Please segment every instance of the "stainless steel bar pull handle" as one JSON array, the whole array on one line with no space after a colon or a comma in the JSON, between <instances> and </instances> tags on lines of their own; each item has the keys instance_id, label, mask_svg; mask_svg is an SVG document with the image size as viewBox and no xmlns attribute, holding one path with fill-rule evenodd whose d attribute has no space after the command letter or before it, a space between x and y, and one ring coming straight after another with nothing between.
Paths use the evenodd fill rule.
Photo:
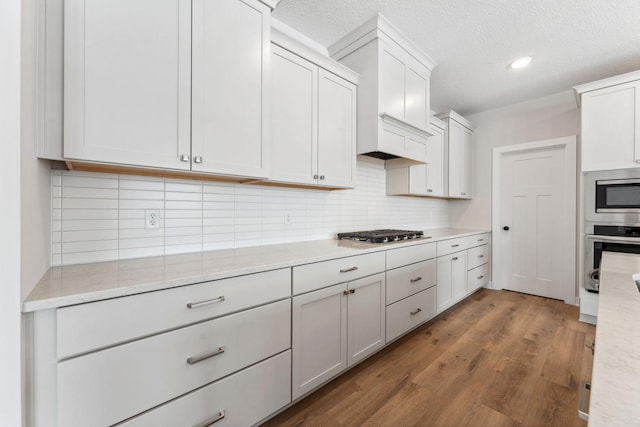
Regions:
<instances>
[{"instance_id":1,"label":"stainless steel bar pull handle","mask_svg":"<svg viewBox=\"0 0 640 427\"><path fill-rule=\"evenodd\" d=\"M481 275L477 277L478 280L483 279L483 277L485 276Z\"/></svg>"},{"instance_id":2,"label":"stainless steel bar pull handle","mask_svg":"<svg viewBox=\"0 0 640 427\"><path fill-rule=\"evenodd\" d=\"M225 411L223 410L218 413L218 415L213 418L208 420L203 423L199 424L194 427L209 427L221 420L225 418Z\"/></svg>"},{"instance_id":3,"label":"stainless steel bar pull handle","mask_svg":"<svg viewBox=\"0 0 640 427\"><path fill-rule=\"evenodd\" d=\"M458 247L459 247L459 244L454 244L450 246L453 248Z\"/></svg>"},{"instance_id":4,"label":"stainless steel bar pull handle","mask_svg":"<svg viewBox=\"0 0 640 427\"><path fill-rule=\"evenodd\" d=\"M458 260L458 257L453 257L452 260L454 261Z\"/></svg>"},{"instance_id":5,"label":"stainless steel bar pull handle","mask_svg":"<svg viewBox=\"0 0 640 427\"><path fill-rule=\"evenodd\" d=\"M223 296L219 296L219 297L208 300L203 301L194 303L187 303L187 307L190 309L196 308L216 303L225 301L225 297Z\"/></svg>"},{"instance_id":6,"label":"stainless steel bar pull handle","mask_svg":"<svg viewBox=\"0 0 640 427\"><path fill-rule=\"evenodd\" d=\"M482 255L478 255L478 258L482 258L485 256L481 254Z\"/></svg>"},{"instance_id":7,"label":"stainless steel bar pull handle","mask_svg":"<svg viewBox=\"0 0 640 427\"><path fill-rule=\"evenodd\" d=\"M419 281L422 280L422 277L418 277L420 276L417 277L413 279L410 279L410 283L414 283Z\"/></svg>"},{"instance_id":8,"label":"stainless steel bar pull handle","mask_svg":"<svg viewBox=\"0 0 640 427\"><path fill-rule=\"evenodd\" d=\"M340 269L340 273L345 273L358 270L358 267L356 266L353 267L345 269Z\"/></svg>"},{"instance_id":9,"label":"stainless steel bar pull handle","mask_svg":"<svg viewBox=\"0 0 640 427\"><path fill-rule=\"evenodd\" d=\"M478 242L480 242L484 241L484 239L477 239Z\"/></svg>"},{"instance_id":10,"label":"stainless steel bar pull handle","mask_svg":"<svg viewBox=\"0 0 640 427\"><path fill-rule=\"evenodd\" d=\"M410 312L410 315L415 315L421 312L422 311L421 308L418 308L414 311Z\"/></svg>"},{"instance_id":11,"label":"stainless steel bar pull handle","mask_svg":"<svg viewBox=\"0 0 640 427\"><path fill-rule=\"evenodd\" d=\"M191 357L187 358L187 363L191 365L195 364L213 357L221 354L225 352L225 348L226 347L222 346L216 350L210 353L201 356Z\"/></svg>"}]
</instances>

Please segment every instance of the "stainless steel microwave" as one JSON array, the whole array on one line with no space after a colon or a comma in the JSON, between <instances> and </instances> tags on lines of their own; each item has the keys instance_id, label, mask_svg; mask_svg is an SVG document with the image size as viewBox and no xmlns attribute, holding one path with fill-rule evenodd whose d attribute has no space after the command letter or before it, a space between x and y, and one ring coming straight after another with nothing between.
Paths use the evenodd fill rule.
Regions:
<instances>
[{"instance_id":1,"label":"stainless steel microwave","mask_svg":"<svg viewBox=\"0 0 640 427\"><path fill-rule=\"evenodd\" d=\"M585 220L600 223L614 223L624 225L635 225L640 224L640 168L590 172L585 173L584 178L585 210Z\"/></svg>"}]
</instances>

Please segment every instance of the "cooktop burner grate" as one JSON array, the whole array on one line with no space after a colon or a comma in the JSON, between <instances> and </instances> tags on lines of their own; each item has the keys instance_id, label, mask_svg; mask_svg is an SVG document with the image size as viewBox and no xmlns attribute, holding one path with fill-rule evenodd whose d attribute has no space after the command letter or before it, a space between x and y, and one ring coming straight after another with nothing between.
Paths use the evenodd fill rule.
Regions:
<instances>
[{"instance_id":1,"label":"cooktop burner grate","mask_svg":"<svg viewBox=\"0 0 640 427\"><path fill-rule=\"evenodd\" d=\"M412 239L420 238L424 235L422 231L387 229L383 229L379 230L361 231L356 232L340 233L337 234L337 238L341 240L351 240L364 241L374 243L384 243Z\"/></svg>"}]
</instances>

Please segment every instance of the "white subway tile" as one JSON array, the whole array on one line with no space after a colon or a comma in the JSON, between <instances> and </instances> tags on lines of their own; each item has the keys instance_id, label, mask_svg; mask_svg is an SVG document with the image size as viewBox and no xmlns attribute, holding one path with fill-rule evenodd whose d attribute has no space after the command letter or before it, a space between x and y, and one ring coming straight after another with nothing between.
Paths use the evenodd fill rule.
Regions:
<instances>
[{"instance_id":1,"label":"white subway tile","mask_svg":"<svg viewBox=\"0 0 640 427\"><path fill-rule=\"evenodd\" d=\"M102 199L80 198L65 198L61 200L61 207L64 209L118 209L118 199Z\"/></svg>"},{"instance_id":2,"label":"white subway tile","mask_svg":"<svg viewBox=\"0 0 640 427\"><path fill-rule=\"evenodd\" d=\"M198 252L202 251L202 243L198 244L194 244L172 245L167 245L165 248L165 255Z\"/></svg>"},{"instance_id":3,"label":"white subway tile","mask_svg":"<svg viewBox=\"0 0 640 427\"><path fill-rule=\"evenodd\" d=\"M209 194L235 194L235 184L217 184L205 183L203 186L203 192Z\"/></svg>"},{"instance_id":4,"label":"white subway tile","mask_svg":"<svg viewBox=\"0 0 640 427\"><path fill-rule=\"evenodd\" d=\"M203 203L198 201L171 201L167 200L165 203L165 209L185 209L202 210Z\"/></svg>"},{"instance_id":5,"label":"white subway tile","mask_svg":"<svg viewBox=\"0 0 640 427\"><path fill-rule=\"evenodd\" d=\"M204 210L228 210L232 212L235 208L235 206L233 202L204 202L203 201L202 206Z\"/></svg>"},{"instance_id":6,"label":"white subway tile","mask_svg":"<svg viewBox=\"0 0 640 427\"><path fill-rule=\"evenodd\" d=\"M74 176L66 174L62 176L62 187L73 187L92 188L99 189L97 188L110 189L118 189L118 178L92 178L84 176Z\"/></svg>"},{"instance_id":7,"label":"white subway tile","mask_svg":"<svg viewBox=\"0 0 640 427\"><path fill-rule=\"evenodd\" d=\"M119 185L120 190L138 190L157 191L164 192L164 180L160 178L151 180L135 179L136 180L130 179L120 178Z\"/></svg>"},{"instance_id":8,"label":"white subway tile","mask_svg":"<svg viewBox=\"0 0 640 427\"><path fill-rule=\"evenodd\" d=\"M125 229L141 229L145 228L145 221L144 217L140 219L120 219L118 222L118 227L120 230ZM160 227L163 227L163 220L161 215L160 222Z\"/></svg>"},{"instance_id":9,"label":"white subway tile","mask_svg":"<svg viewBox=\"0 0 640 427\"><path fill-rule=\"evenodd\" d=\"M93 220L112 219L118 219L118 210L114 209L62 209L62 220L78 220L89 219Z\"/></svg>"},{"instance_id":10,"label":"white subway tile","mask_svg":"<svg viewBox=\"0 0 640 427\"><path fill-rule=\"evenodd\" d=\"M188 192L181 193L179 192L165 192L165 200L178 201L195 201L202 202L202 193Z\"/></svg>"},{"instance_id":11,"label":"white subway tile","mask_svg":"<svg viewBox=\"0 0 640 427\"><path fill-rule=\"evenodd\" d=\"M238 248L248 247L259 246L263 243L261 238L257 239L242 239L236 238L235 247Z\"/></svg>"},{"instance_id":12,"label":"white subway tile","mask_svg":"<svg viewBox=\"0 0 640 427\"><path fill-rule=\"evenodd\" d=\"M165 211L165 218L169 219L178 218L202 218L203 214L201 210L175 210L169 209Z\"/></svg>"},{"instance_id":13,"label":"white subway tile","mask_svg":"<svg viewBox=\"0 0 640 427\"><path fill-rule=\"evenodd\" d=\"M122 200L122 198L119 202L120 209L164 209L164 200Z\"/></svg>"},{"instance_id":14,"label":"white subway tile","mask_svg":"<svg viewBox=\"0 0 640 427\"><path fill-rule=\"evenodd\" d=\"M168 193L202 193L203 189L203 183L194 183L192 181L188 183L184 182L168 181L165 184L165 191Z\"/></svg>"},{"instance_id":15,"label":"white subway tile","mask_svg":"<svg viewBox=\"0 0 640 427\"><path fill-rule=\"evenodd\" d=\"M232 233L236 230L235 229L234 225L220 225L216 226L207 226L203 227L203 234L211 234L228 233Z\"/></svg>"},{"instance_id":16,"label":"white subway tile","mask_svg":"<svg viewBox=\"0 0 640 427\"><path fill-rule=\"evenodd\" d=\"M140 238L136 238L120 239L119 249L141 248L150 247L162 247L164 244L164 238L162 235L161 237Z\"/></svg>"},{"instance_id":17,"label":"white subway tile","mask_svg":"<svg viewBox=\"0 0 640 427\"><path fill-rule=\"evenodd\" d=\"M118 230L114 229L115 230L102 230L80 231L63 231L61 234L61 241L63 242L89 241L108 240L118 239Z\"/></svg>"},{"instance_id":18,"label":"white subway tile","mask_svg":"<svg viewBox=\"0 0 640 427\"><path fill-rule=\"evenodd\" d=\"M80 252L78 253L62 254L62 265L67 265L89 263L109 261L116 260L118 259L118 250L108 250L106 251Z\"/></svg>"},{"instance_id":19,"label":"white subway tile","mask_svg":"<svg viewBox=\"0 0 640 427\"><path fill-rule=\"evenodd\" d=\"M69 187L62 187L62 198L83 198L106 199L118 199L118 189L97 188Z\"/></svg>"},{"instance_id":20,"label":"white subway tile","mask_svg":"<svg viewBox=\"0 0 640 427\"><path fill-rule=\"evenodd\" d=\"M232 233L221 233L217 234L207 234L203 235L203 243L221 242L231 241L233 245L234 238L234 234Z\"/></svg>"},{"instance_id":21,"label":"white subway tile","mask_svg":"<svg viewBox=\"0 0 640 427\"><path fill-rule=\"evenodd\" d=\"M166 218L164 221L164 225L166 229L180 227L197 227L202 225L202 218Z\"/></svg>"},{"instance_id":22,"label":"white subway tile","mask_svg":"<svg viewBox=\"0 0 640 427\"><path fill-rule=\"evenodd\" d=\"M209 194L205 193L204 195L203 193L203 201L208 202L222 202L233 203L235 198L236 197L232 194Z\"/></svg>"},{"instance_id":23,"label":"white subway tile","mask_svg":"<svg viewBox=\"0 0 640 427\"><path fill-rule=\"evenodd\" d=\"M119 259L127 259L147 257L156 256L161 256L165 254L165 250L164 246L160 246L156 247L135 248L125 249L119 249Z\"/></svg>"},{"instance_id":24,"label":"white subway tile","mask_svg":"<svg viewBox=\"0 0 640 427\"><path fill-rule=\"evenodd\" d=\"M62 231L98 230L113 229L118 229L118 220L62 220Z\"/></svg>"},{"instance_id":25,"label":"white subway tile","mask_svg":"<svg viewBox=\"0 0 640 427\"><path fill-rule=\"evenodd\" d=\"M202 236L202 226L197 227L177 227L165 228L165 237L176 236Z\"/></svg>"},{"instance_id":26,"label":"white subway tile","mask_svg":"<svg viewBox=\"0 0 640 427\"><path fill-rule=\"evenodd\" d=\"M120 240L126 239L139 238L164 237L164 229L161 228L157 229L151 229L140 228L136 229L119 229L118 236Z\"/></svg>"},{"instance_id":27,"label":"white subway tile","mask_svg":"<svg viewBox=\"0 0 640 427\"><path fill-rule=\"evenodd\" d=\"M57 232L52 232L52 243L60 243L61 241L61 232L59 231L55 231Z\"/></svg>"},{"instance_id":28,"label":"white subway tile","mask_svg":"<svg viewBox=\"0 0 640 427\"><path fill-rule=\"evenodd\" d=\"M62 243L62 254L97 251L110 250L118 249L118 240L99 240L97 241L90 241L68 242Z\"/></svg>"},{"instance_id":29,"label":"white subway tile","mask_svg":"<svg viewBox=\"0 0 640 427\"><path fill-rule=\"evenodd\" d=\"M57 172L52 171L51 177L52 183L53 186L57 186L58 187L62 185L62 177L60 173L55 173Z\"/></svg>"},{"instance_id":30,"label":"white subway tile","mask_svg":"<svg viewBox=\"0 0 640 427\"><path fill-rule=\"evenodd\" d=\"M203 243L203 250L206 251L219 250L226 249L230 249L234 248L234 240L229 240L231 241L209 242Z\"/></svg>"},{"instance_id":31,"label":"white subway tile","mask_svg":"<svg viewBox=\"0 0 640 427\"><path fill-rule=\"evenodd\" d=\"M135 190L134 190L120 190L120 199L122 200L126 199L135 200L164 200L164 192L160 191Z\"/></svg>"},{"instance_id":32,"label":"white subway tile","mask_svg":"<svg viewBox=\"0 0 640 427\"><path fill-rule=\"evenodd\" d=\"M221 217L219 218L203 218L203 226L228 225L232 225L235 223L235 219L232 217Z\"/></svg>"},{"instance_id":33,"label":"white subway tile","mask_svg":"<svg viewBox=\"0 0 640 427\"><path fill-rule=\"evenodd\" d=\"M62 199L60 198L52 198L52 209L61 209L62 207Z\"/></svg>"},{"instance_id":34,"label":"white subway tile","mask_svg":"<svg viewBox=\"0 0 640 427\"><path fill-rule=\"evenodd\" d=\"M206 218L233 218L234 216L234 211L233 209L227 210L216 210L218 209L209 210L205 209L204 211L203 209L203 217Z\"/></svg>"},{"instance_id":35,"label":"white subway tile","mask_svg":"<svg viewBox=\"0 0 640 427\"><path fill-rule=\"evenodd\" d=\"M62 255L60 254L52 254L52 258L51 262L53 267L60 266L62 265Z\"/></svg>"}]
</instances>

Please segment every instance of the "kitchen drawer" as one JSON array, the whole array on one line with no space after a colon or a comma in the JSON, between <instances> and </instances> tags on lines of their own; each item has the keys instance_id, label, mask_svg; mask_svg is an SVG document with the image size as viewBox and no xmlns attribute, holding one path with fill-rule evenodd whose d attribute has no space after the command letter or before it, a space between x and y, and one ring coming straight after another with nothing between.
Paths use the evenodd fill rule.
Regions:
<instances>
[{"instance_id":1,"label":"kitchen drawer","mask_svg":"<svg viewBox=\"0 0 640 427\"><path fill-rule=\"evenodd\" d=\"M386 253L386 266L387 270L430 259L436 256L436 243L427 243L424 244L388 250Z\"/></svg>"},{"instance_id":2,"label":"kitchen drawer","mask_svg":"<svg viewBox=\"0 0 640 427\"><path fill-rule=\"evenodd\" d=\"M466 250L470 241L465 237L451 239L438 241L437 244L437 257L457 252L462 250Z\"/></svg>"},{"instance_id":3,"label":"kitchen drawer","mask_svg":"<svg viewBox=\"0 0 640 427\"><path fill-rule=\"evenodd\" d=\"M288 299L238 313L60 362L57 367L58 393L58 426L111 425L190 391L224 376L290 348L291 324L291 301ZM199 361L189 358L203 358L208 355L213 356Z\"/></svg>"},{"instance_id":4,"label":"kitchen drawer","mask_svg":"<svg viewBox=\"0 0 640 427\"><path fill-rule=\"evenodd\" d=\"M386 271L386 304L388 305L402 299L428 288L436 284L436 264L435 259L429 260Z\"/></svg>"},{"instance_id":5,"label":"kitchen drawer","mask_svg":"<svg viewBox=\"0 0 640 427\"><path fill-rule=\"evenodd\" d=\"M175 328L288 297L291 293L290 269L281 269L197 284L67 307L57 310L57 357L62 358ZM188 303L195 303L190 309ZM196 305L202 302L206 304Z\"/></svg>"},{"instance_id":6,"label":"kitchen drawer","mask_svg":"<svg viewBox=\"0 0 640 427\"><path fill-rule=\"evenodd\" d=\"M467 264L467 268L470 270L487 263L489 260L489 245L485 244L485 245L475 247L468 250Z\"/></svg>"},{"instance_id":7,"label":"kitchen drawer","mask_svg":"<svg viewBox=\"0 0 640 427\"><path fill-rule=\"evenodd\" d=\"M490 240L489 233L484 233L475 235L465 237L465 247L470 248L486 244L488 244Z\"/></svg>"},{"instance_id":8,"label":"kitchen drawer","mask_svg":"<svg viewBox=\"0 0 640 427\"><path fill-rule=\"evenodd\" d=\"M336 259L293 267L293 294L295 295L315 290L335 284L353 280L362 277L385 271L385 252L381 251L372 253Z\"/></svg>"},{"instance_id":9,"label":"kitchen drawer","mask_svg":"<svg viewBox=\"0 0 640 427\"><path fill-rule=\"evenodd\" d=\"M216 426L249 426L255 424L284 406L291 402L291 351L287 351L235 374L143 414L119 425L123 427L147 427L202 426L211 425L217 419Z\"/></svg>"},{"instance_id":10,"label":"kitchen drawer","mask_svg":"<svg viewBox=\"0 0 640 427\"><path fill-rule=\"evenodd\" d=\"M489 283L489 264L485 264L475 268L468 271L467 280L467 289L468 293L470 293L485 285Z\"/></svg>"},{"instance_id":11,"label":"kitchen drawer","mask_svg":"<svg viewBox=\"0 0 640 427\"><path fill-rule=\"evenodd\" d=\"M412 296L394 303L386 308L386 342L388 343L398 337L430 319L436 315L436 287L432 287Z\"/></svg>"}]
</instances>

